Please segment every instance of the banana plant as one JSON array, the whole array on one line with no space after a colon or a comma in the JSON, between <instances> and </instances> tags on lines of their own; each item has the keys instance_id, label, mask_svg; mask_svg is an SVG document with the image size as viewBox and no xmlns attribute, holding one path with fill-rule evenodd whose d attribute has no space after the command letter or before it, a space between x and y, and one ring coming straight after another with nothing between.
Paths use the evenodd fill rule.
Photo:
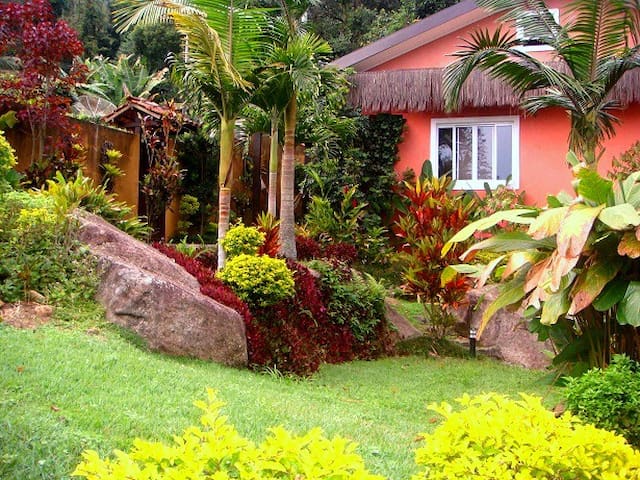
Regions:
<instances>
[{"instance_id":1,"label":"banana plant","mask_svg":"<svg viewBox=\"0 0 640 480\"><path fill-rule=\"evenodd\" d=\"M441 250L445 253L456 244L467 240L476 232L486 230L504 220L528 226L528 230L497 234L473 245L460 256L463 261L471 260L477 251L493 252L495 259L485 266L467 264L451 266L442 272L443 282L459 274L473 275L480 286L494 276L500 283L498 296L483 313L479 335L496 312L503 307L524 307L525 315L534 319L532 324L544 338L550 335L553 340L564 339L562 350L554 361L577 360L587 366L605 366L612 353L625 353L634 358L640 358L640 336L637 329L640 325L640 172L634 172L622 180L612 181L601 176L570 153L567 159L573 166L575 197L564 194L549 197L547 209L523 209L502 211L468 225L451 238Z\"/></svg>"}]
</instances>

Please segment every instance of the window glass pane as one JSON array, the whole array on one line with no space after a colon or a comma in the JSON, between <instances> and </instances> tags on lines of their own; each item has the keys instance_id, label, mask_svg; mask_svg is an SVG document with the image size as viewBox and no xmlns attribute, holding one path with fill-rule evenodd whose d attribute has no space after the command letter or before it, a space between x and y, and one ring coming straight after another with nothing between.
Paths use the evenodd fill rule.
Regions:
<instances>
[{"instance_id":1,"label":"window glass pane","mask_svg":"<svg viewBox=\"0 0 640 480\"><path fill-rule=\"evenodd\" d=\"M493 179L492 170L493 148L493 136L494 126L490 125L482 125L478 126L477 169L477 173L476 178L479 180L489 180Z\"/></svg>"},{"instance_id":2,"label":"window glass pane","mask_svg":"<svg viewBox=\"0 0 640 480\"><path fill-rule=\"evenodd\" d=\"M497 174L496 178L499 180L506 180L512 173L512 125L500 125L496 127L497 129Z\"/></svg>"},{"instance_id":3,"label":"window glass pane","mask_svg":"<svg viewBox=\"0 0 640 480\"><path fill-rule=\"evenodd\" d=\"M456 159L457 169L455 178L462 180L468 180L472 179L472 135L473 127L456 127L456 134L457 138L456 147Z\"/></svg>"},{"instance_id":4,"label":"window glass pane","mask_svg":"<svg viewBox=\"0 0 640 480\"><path fill-rule=\"evenodd\" d=\"M447 174L451 175L452 171L452 163L453 145L452 141L453 135L453 128L450 127L446 128L438 128L438 175L441 176Z\"/></svg>"}]
</instances>

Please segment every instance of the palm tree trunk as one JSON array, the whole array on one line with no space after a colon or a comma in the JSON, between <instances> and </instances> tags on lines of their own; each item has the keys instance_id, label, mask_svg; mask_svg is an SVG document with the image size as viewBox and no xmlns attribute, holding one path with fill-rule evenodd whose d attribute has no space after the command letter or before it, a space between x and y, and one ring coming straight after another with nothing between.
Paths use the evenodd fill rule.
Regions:
<instances>
[{"instance_id":1,"label":"palm tree trunk","mask_svg":"<svg viewBox=\"0 0 640 480\"><path fill-rule=\"evenodd\" d=\"M270 150L269 169L268 202L268 213L275 218L277 218L277 191L278 169L278 149L279 113L275 108L271 118Z\"/></svg>"},{"instance_id":2,"label":"palm tree trunk","mask_svg":"<svg viewBox=\"0 0 640 480\"><path fill-rule=\"evenodd\" d=\"M296 259L297 257L295 238L294 200L295 166L295 130L297 114L297 97L295 91L285 110L284 123L284 149L282 161L281 182L280 225L280 253L287 258Z\"/></svg>"},{"instance_id":3,"label":"palm tree trunk","mask_svg":"<svg viewBox=\"0 0 640 480\"><path fill-rule=\"evenodd\" d=\"M217 266L218 270L224 268L226 258L224 250L222 247L222 240L224 239L229 228L229 218L231 198L231 190L229 186L231 166L232 167L235 118L226 119L227 118L221 118L220 145L219 180L218 226L218 259Z\"/></svg>"}]
</instances>

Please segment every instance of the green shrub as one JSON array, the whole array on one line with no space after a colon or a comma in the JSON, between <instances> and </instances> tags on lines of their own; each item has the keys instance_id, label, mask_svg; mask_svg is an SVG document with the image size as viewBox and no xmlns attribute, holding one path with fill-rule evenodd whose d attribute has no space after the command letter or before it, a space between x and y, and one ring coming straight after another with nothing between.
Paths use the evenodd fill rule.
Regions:
<instances>
[{"instance_id":1,"label":"green shrub","mask_svg":"<svg viewBox=\"0 0 640 480\"><path fill-rule=\"evenodd\" d=\"M263 307L272 305L286 298L293 296L295 292L293 274L287 267L284 260L263 256L241 254L230 259L222 270L215 275L231 287L239 298L253 306Z\"/></svg>"},{"instance_id":2,"label":"green shrub","mask_svg":"<svg viewBox=\"0 0 640 480\"><path fill-rule=\"evenodd\" d=\"M386 287L368 274L361 274L342 265L332 265L326 261L316 260L309 263L309 267L320 273L322 288L328 297L327 310L327 315L332 322L340 325L348 324L355 338L360 341L365 341L374 335L376 326L385 318L385 303Z\"/></svg>"},{"instance_id":3,"label":"green shrub","mask_svg":"<svg viewBox=\"0 0 640 480\"><path fill-rule=\"evenodd\" d=\"M108 193L103 185L95 185L92 179L83 175L81 170L78 170L74 179L67 180L59 171L53 180L47 180L47 188L42 193L52 198L56 209L61 215L65 215L76 208L81 207L90 212L100 216L121 230L137 238L147 238L150 232L148 225L132 214L132 209L123 202L118 202L113 194Z\"/></svg>"},{"instance_id":4,"label":"green shrub","mask_svg":"<svg viewBox=\"0 0 640 480\"><path fill-rule=\"evenodd\" d=\"M636 447L640 447L640 374L638 370L638 364L623 355L615 355L610 365L605 369L594 368L580 377L570 379L565 392L567 406L570 411L584 420L600 428L614 431L623 436Z\"/></svg>"},{"instance_id":5,"label":"green shrub","mask_svg":"<svg viewBox=\"0 0 640 480\"><path fill-rule=\"evenodd\" d=\"M539 398L522 394L518 402L496 394L488 394L475 397L465 396L457 401L465 408L456 413L447 402L431 408L445 417L444 422L431 434L424 434L425 444L416 451L416 462L423 468L412 480L426 479L433 480L470 479L498 480L503 479L545 479L549 480L572 479L598 479L621 480L640 479L640 454L627 444L624 438L613 433L582 422L568 412L559 418L543 407Z\"/></svg>"},{"instance_id":6,"label":"green shrub","mask_svg":"<svg viewBox=\"0 0 640 480\"><path fill-rule=\"evenodd\" d=\"M244 254L251 255L256 255L258 250L265 240L265 234L256 227L247 227L242 224L238 224L229 229L225 237L222 241L222 245L226 253L229 258Z\"/></svg>"},{"instance_id":7,"label":"green shrub","mask_svg":"<svg viewBox=\"0 0 640 480\"><path fill-rule=\"evenodd\" d=\"M209 389L207 402L201 401L195 403L204 413L200 420L201 426L189 427L169 445L136 439L130 452L115 451L115 459L101 459L98 453L90 450L83 453L83 460L72 474L91 480L118 480L211 479L240 479L244 480L281 479L382 480L382 477L371 474L365 469L363 460L355 451L356 444L339 437L330 440L324 437L319 429L312 430L305 435L295 436L280 427L271 429L267 438L258 446L242 437L220 412L222 403L217 400L215 394Z\"/></svg>"},{"instance_id":8,"label":"green shrub","mask_svg":"<svg viewBox=\"0 0 640 480\"><path fill-rule=\"evenodd\" d=\"M53 199L38 192L21 192L17 191L0 194L0 285L0 299L11 302L21 300L30 289L47 295L54 301L59 299L90 298L97 283L93 269L93 264L85 248L75 241L68 227L68 222L65 216L55 214Z\"/></svg>"}]
</instances>

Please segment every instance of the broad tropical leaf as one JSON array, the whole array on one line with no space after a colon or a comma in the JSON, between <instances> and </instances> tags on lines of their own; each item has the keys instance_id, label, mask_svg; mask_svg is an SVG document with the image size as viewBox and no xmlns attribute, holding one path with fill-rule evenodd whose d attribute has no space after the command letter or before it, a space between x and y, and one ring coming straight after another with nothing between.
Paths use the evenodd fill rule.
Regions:
<instances>
[{"instance_id":1,"label":"broad tropical leaf","mask_svg":"<svg viewBox=\"0 0 640 480\"><path fill-rule=\"evenodd\" d=\"M456 278L460 274L476 277L482 273L483 269L481 265L458 264L456 265L449 265L445 267L441 274L440 278L442 287Z\"/></svg>"},{"instance_id":2,"label":"broad tropical leaf","mask_svg":"<svg viewBox=\"0 0 640 480\"><path fill-rule=\"evenodd\" d=\"M550 237L557 234L564 219L570 207L564 206L562 207L549 209L542 212L538 216L529 227L528 234L535 239L540 239Z\"/></svg>"},{"instance_id":3,"label":"broad tropical leaf","mask_svg":"<svg viewBox=\"0 0 640 480\"><path fill-rule=\"evenodd\" d=\"M632 205L628 203L621 204L606 208L602 210L597 219L602 222L612 229L615 230L626 230L631 227L636 227L640 225L640 215Z\"/></svg>"},{"instance_id":4,"label":"broad tropical leaf","mask_svg":"<svg viewBox=\"0 0 640 480\"><path fill-rule=\"evenodd\" d=\"M628 257L634 259L640 258L640 240L638 240L636 232L626 232L623 236L618 246L618 250L617 251L619 255Z\"/></svg>"},{"instance_id":5,"label":"broad tropical leaf","mask_svg":"<svg viewBox=\"0 0 640 480\"><path fill-rule=\"evenodd\" d=\"M562 257L573 258L578 257L582 251L584 247L594 222L604 207L604 205L593 207L589 207L579 204L574 204L569 210L561 226L557 236L558 251L558 255Z\"/></svg>"},{"instance_id":6,"label":"broad tropical leaf","mask_svg":"<svg viewBox=\"0 0 640 480\"><path fill-rule=\"evenodd\" d=\"M577 188L577 193L582 196L582 198L596 205L607 204L609 199L612 194L612 187L613 183L609 180L602 178L595 170L586 168L580 168L576 176L579 180Z\"/></svg>"},{"instance_id":7,"label":"broad tropical leaf","mask_svg":"<svg viewBox=\"0 0 640 480\"><path fill-rule=\"evenodd\" d=\"M543 325L550 325L555 324L558 320L558 318L566 314L570 307L569 292L569 288L565 288L548 296L543 305L540 321Z\"/></svg>"},{"instance_id":8,"label":"broad tropical leaf","mask_svg":"<svg viewBox=\"0 0 640 480\"><path fill-rule=\"evenodd\" d=\"M478 338L480 338L490 319L496 313L502 308L519 303L524 298L525 294L523 287L524 285L524 275L517 277L501 286L500 291L496 299L490 304L488 306L482 316L481 323L478 330Z\"/></svg>"},{"instance_id":9,"label":"broad tropical leaf","mask_svg":"<svg viewBox=\"0 0 640 480\"><path fill-rule=\"evenodd\" d=\"M622 300L618 303L617 316L617 320L620 325L630 325L636 327L640 327L640 281L630 281Z\"/></svg>"},{"instance_id":10,"label":"broad tropical leaf","mask_svg":"<svg viewBox=\"0 0 640 480\"><path fill-rule=\"evenodd\" d=\"M568 313L574 315L593 303L607 285L618 273L622 266L622 262L619 258L611 257L607 257L602 259L595 258L578 276L571 291L571 295L572 301Z\"/></svg>"},{"instance_id":11,"label":"broad tropical leaf","mask_svg":"<svg viewBox=\"0 0 640 480\"><path fill-rule=\"evenodd\" d=\"M487 239L473 245L460 256L464 261L473 251L483 250L500 253L518 250L531 250L535 249L548 250L553 250L556 245L554 239L545 239L537 240L533 239L527 234L523 232L508 232L495 235Z\"/></svg>"},{"instance_id":12,"label":"broad tropical leaf","mask_svg":"<svg viewBox=\"0 0 640 480\"><path fill-rule=\"evenodd\" d=\"M531 215L535 214L537 210L529 209L514 209L494 213L488 217L478 220L468 225L459 231L443 246L442 255L445 255L452 247L456 243L462 242L468 239L475 233L479 231L483 231L493 227L503 221L508 221L514 223L525 224L529 224L533 222Z\"/></svg>"},{"instance_id":13,"label":"broad tropical leaf","mask_svg":"<svg viewBox=\"0 0 640 480\"><path fill-rule=\"evenodd\" d=\"M609 310L621 301L624 296L628 286L629 281L622 278L617 278L608 283L598 297L593 301L593 306L597 311L604 312Z\"/></svg>"}]
</instances>

